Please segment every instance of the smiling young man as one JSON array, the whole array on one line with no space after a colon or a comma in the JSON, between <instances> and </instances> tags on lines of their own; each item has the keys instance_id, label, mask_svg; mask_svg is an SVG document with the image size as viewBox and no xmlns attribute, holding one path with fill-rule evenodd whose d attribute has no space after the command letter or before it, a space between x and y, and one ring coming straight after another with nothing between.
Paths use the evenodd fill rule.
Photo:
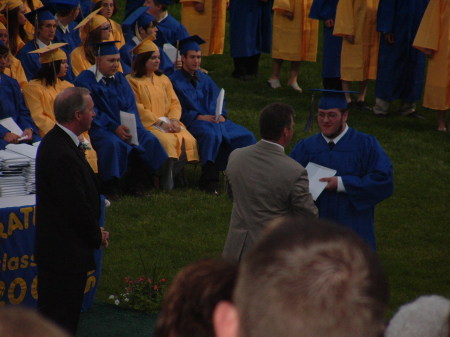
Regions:
<instances>
[{"instance_id":1,"label":"smiling young man","mask_svg":"<svg viewBox=\"0 0 450 337\"><path fill-rule=\"evenodd\" d=\"M26 14L27 19L33 24L37 26L37 30L35 35L35 39L29 42L21 49L17 55L17 57L21 62L28 80L29 81L33 79L36 72L40 69L41 65L38 54L30 54L29 52L48 46L54 40L57 27L57 21L53 14L49 11L47 7L42 7L37 10Z\"/></svg>"},{"instance_id":2,"label":"smiling young man","mask_svg":"<svg viewBox=\"0 0 450 337\"><path fill-rule=\"evenodd\" d=\"M319 211L319 217L329 219L353 230L359 235L375 250L376 248L374 228L374 206L378 203L387 198L393 193L393 170L391 162L375 137L357 131L347 126L348 109L344 91L324 90L319 103L318 115L317 120L321 133L302 140L294 148L290 156L304 166L311 162L333 169L337 171L335 176L322 178L321 181L326 182L326 187L316 201Z\"/></svg>"},{"instance_id":3,"label":"smiling young man","mask_svg":"<svg viewBox=\"0 0 450 337\"><path fill-rule=\"evenodd\" d=\"M217 194L217 190L219 178L219 172L225 169L229 154L235 149L255 144L256 140L251 132L242 126L234 123L227 118L227 110L223 107L220 115L216 117L216 107L220 89L211 78L200 70L201 60L201 52L199 44L205 42L196 35L180 41L180 47L181 59L183 64L182 69L176 71L170 77L182 107L182 113L181 120L198 142L202 168L199 187L209 193Z\"/></svg>"},{"instance_id":4,"label":"smiling young man","mask_svg":"<svg viewBox=\"0 0 450 337\"><path fill-rule=\"evenodd\" d=\"M124 75L118 71L120 60L119 52L113 41L99 43L97 49L96 64L87 70L81 72L74 82L76 86L88 88L94 101L97 115L94 119L90 133L92 144L97 152L98 160L99 176L103 184L103 192L110 198L117 198L120 192L119 188L122 184L122 191L132 194L142 194L143 182L148 174L157 172L168 157L157 138L144 128L139 117L134 94ZM121 122L120 111L131 113L135 115L139 145L130 144L131 137L130 130Z\"/></svg>"}]
</instances>

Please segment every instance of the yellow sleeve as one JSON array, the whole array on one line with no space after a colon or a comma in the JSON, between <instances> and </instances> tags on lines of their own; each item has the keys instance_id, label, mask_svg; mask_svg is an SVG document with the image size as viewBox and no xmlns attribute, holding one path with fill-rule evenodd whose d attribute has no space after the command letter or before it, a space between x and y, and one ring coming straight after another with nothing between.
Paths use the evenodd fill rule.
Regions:
<instances>
[{"instance_id":1,"label":"yellow sleeve","mask_svg":"<svg viewBox=\"0 0 450 337\"><path fill-rule=\"evenodd\" d=\"M117 48L119 49L125 44L125 40L121 26L115 21L114 20L110 20L112 24L113 30L113 32L112 37L113 35L113 40L116 40L120 42L116 43Z\"/></svg>"},{"instance_id":2,"label":"yellow sleeve","mask_svg":"<svg viewBox=\"0 0 450 337\"><path fill-rule=\"evenodd\" d=\"M165 75L161 75L162 78L163 76L163 81L167 98L170 102L169 110L167 116L170 119L175 119L179 121L181 116L181 105L177 96L173 88L173 86L169 78Z\"/></svg>"},{"instance_id":3,"label":"yellow sleeve","mask_svg":"<svg viewBox=\"0 0 450 337\"><path fill-rule=\"evenodd\" d=\"M50 106L44 102L46 94L44 95L45 88L43 86L39 86L32 83L30 83L23 88L23 93L27 107L29 108L31 116L37 127L38 127L40 136L42 137L55 126L55 119L52 111L44 111L44 105Z\"/></svg>"},{"instance_id":4,"label":"yellow sleeve","mask_svg":"<svg viewBox=\"0 0 450 337\"><path fill-rule=\"evenodd\" d=\"M147 109L150 107L144 105L143 95L141 95L141 90L145 90L140 83L141 81L137 79L133 78L131 74L128 74L126 77L135 95L137 108L139 113L140 118L143 125L148 131L158 119L151 110Z\"/></svg>"},{"instance_id":5,"label":"yellow sleeve","mask_svg":"<svg viewBox=\"0 0 450 337\"><path fill-rule=\"evenodd\" d=\"M358 0L339 0L337 7L335 20L335 24L333 32L333 35L338 36L355 36L356 33L353 9L354 1Z\"/></svg>"},{"instance_id":6,"label":"yellow sleeve","mask_svg":"<svg viewBox=\"0 0 450 337\"><path fill-rule=\"evenodd\" d=\"M75 76L78 76L81 72L89 67L86 68L85 63L87 62L84 57L84 51L83 47L77 47L72 51L70 55L72 71Z\"/></svg>"},{"instance_id":7,"label":"yellow sleeve","mask_svg":"<svg viewBox=\"0 0 450 337\"><path fill-rule=\"evenodd\" d=\"M293 13L295 9L295 1L293 0L276 0L274 1L273 10L276 11L287 11Z\"/></svg>"},{"instance_id":8,"label":"yellow sleeve","mask_svg":"<svg viewBox=\"0 0 450 337\"><path fill-rule=\"evenodd\" d=\"M436 51L438 50L439 43L440 29L441 20L440 19L440 0L431 0L428 5L425 12L419 27L413 43L413 46L418 49L423 51L429 49Z\"/></svg>"}]
</instances>

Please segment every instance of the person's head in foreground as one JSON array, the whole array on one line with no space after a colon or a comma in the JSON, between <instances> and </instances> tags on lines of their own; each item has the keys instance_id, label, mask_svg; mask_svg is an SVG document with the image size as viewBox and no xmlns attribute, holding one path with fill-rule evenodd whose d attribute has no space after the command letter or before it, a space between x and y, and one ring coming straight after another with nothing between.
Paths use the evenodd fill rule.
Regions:
<instances>
[{"instance_id":1,"label":"person's head in foreground","mask_svg":"<svg viewBox=\"0 0 450 337\"><path fill-rule=\"evenodd\" d=\"M9 306L0 307L0 336L5 337L69 337L70 335L45 318L35 311L23 307Z\"/></svg>"},{"instance_id":2,"label":"person's head in foreground","mask_svg":"<svg viewBox=\"0 0 450 337\"><path fill-rule=\"evenodd\" d=\"M386 337L450 337L450 300L441 296L435 295L429 295L427 296L422 296L410 303L401 306L390 322L386 330Z\"/></svg>"},{"instance_id":3,"label":"person's head in foreground","mask_svg":"<svg viewBox=\"0 0 450 337\"><path fill-rule=\"evenodd\" d=\"M212 314L217 303L221 301L231 301L232 294L234 287L237 274L237 266L218 259L209 259L196 262L182 269L176 276L164 299L164 304L156 325L155 336L160 337L214 337L214 330L212 320Z\"/></svg>"},{"instance_id":4,"label":"person's head in foreground","mask_svg":"<svg viewBox=\"0 0 450 337\"><path fill-rule=\"evenodd\" d=\"M261 239L254 248L243 260L239 268L239 275L233 298L234 304L220 301L213 316L217 337L373 337L381 335L384 327L383 318L388 305L388 284L377 258L363 241L353 232L330 223L315 219L286 217L274 221L265 231Z\"/></svg>"}]
</instances>

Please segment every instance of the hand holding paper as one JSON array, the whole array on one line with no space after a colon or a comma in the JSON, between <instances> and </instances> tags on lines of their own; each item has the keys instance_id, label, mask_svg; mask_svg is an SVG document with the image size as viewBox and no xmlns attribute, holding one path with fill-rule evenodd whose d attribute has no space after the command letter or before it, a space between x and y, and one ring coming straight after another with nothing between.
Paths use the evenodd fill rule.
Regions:
<instances>
[{"instance_id":1,"label":"hand holding paper","mask_svg":"<svg viewBox=\"0 0 450 337\"><path fill-rule=\"evenodd\" d=\"M314 201L316 200L322 192L327 186L331 180L336 181L336 187L337 185L337 177L334 177L337 171L314 163L309 162L305 168L308 172L309 184L309 189Z\"/></svg>"},{"instance_id":2,"label":"hand holding paper","mask_svg":"<svg viewBox=\"0 0 450 337\"><path fill-rule=\"evenodd\" d=\"M220 91L220 92L217 99L215 115L216 117L216 122L219 122L222 116L223 119L222 113L224 98L225 92L223 88Z\"/></svg>"}]
</instances>

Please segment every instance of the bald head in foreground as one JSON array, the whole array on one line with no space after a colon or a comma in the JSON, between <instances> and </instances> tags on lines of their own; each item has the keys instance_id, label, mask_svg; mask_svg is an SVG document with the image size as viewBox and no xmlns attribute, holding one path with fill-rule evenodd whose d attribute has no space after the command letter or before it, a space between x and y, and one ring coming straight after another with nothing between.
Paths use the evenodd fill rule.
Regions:
<instances>
[{"instance_id":1,"label":"bald head in foreground","mask_svg":"<svg viewBox=\"0 0 450 337\"><path fill-rule=\"evenodd\" d=\"M255 247L241 262L238 279L233 298L234 305L229 302L219 302L214 314L214 321L217 337L364 337L374 337L382 335L384 323L383 318L388 305L388 284L377 258L360 238L351 231L320 220L286 217L275 221L268 227Z\"/></svg>"}]
</instances>

